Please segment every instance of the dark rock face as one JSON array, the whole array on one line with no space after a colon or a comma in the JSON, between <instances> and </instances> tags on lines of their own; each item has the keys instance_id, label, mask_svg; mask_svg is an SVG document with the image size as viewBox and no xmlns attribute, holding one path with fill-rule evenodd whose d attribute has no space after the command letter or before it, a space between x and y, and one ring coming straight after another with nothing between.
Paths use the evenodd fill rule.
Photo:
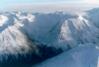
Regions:
<instances>
[{"instance_id":1,"label":"dark rock face","mask_svg":"<svg viewBox=\"0 0 99 67\"><path fill-rule=\"evenodd\" d=\"M63 52L64 51L60 48L57 49L57 48L50 46L49 47L45 45L42 45L38 46L40 50L41 56L41 60L45 60L52 57L57 55Z\"/></svg>"}]
</instances>

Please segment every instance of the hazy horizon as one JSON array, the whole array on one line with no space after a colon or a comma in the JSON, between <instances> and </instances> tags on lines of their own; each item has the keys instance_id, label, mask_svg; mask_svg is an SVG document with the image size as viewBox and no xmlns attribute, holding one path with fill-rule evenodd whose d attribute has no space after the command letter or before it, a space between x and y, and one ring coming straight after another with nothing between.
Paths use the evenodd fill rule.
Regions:
<instances>
[{"instance_id":1,"label":"hazy horizon","mask_svg":"<svg viewBox=\"0 0 99 67\"><path fill-rule=\"evenodd\" d=\"M0 1L0 9L1 11L10 10L33 10L37 11L48 10L46 11L55 10L65 10L70 7L70 8L74 8L78 10L81 8L84 8L97 7L99 6L99 1L97 0L2 0L4 1Z\"/></svg>"},{"instance_id":2,"label":"hazy horizon","mask_svg":"<svg viewBox=\"0 0 99 67\"><path fill-rule=\"evenodd\" d=\"M62 3L58 4L26 4L22 5L22 4L17 5L9 6L6 8L2 10L1 8L1 11L27 11L40 12L44 12L42 11L47 12L60 11L72 11L72 9L75 9L73 11L82 11L89 10L93 8L99 8L98 4L79 4L81 3L77 4L76 3L74 4L67 4Z\"/></svg>"}]
</instances>

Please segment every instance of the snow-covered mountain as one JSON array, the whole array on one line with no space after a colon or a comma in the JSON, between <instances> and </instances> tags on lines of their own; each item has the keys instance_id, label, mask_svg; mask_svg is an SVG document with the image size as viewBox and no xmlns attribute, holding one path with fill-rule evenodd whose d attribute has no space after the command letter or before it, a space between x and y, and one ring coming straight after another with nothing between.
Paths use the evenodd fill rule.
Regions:
<instances>
[{"instance_id":1,"label":"snow-covered mountain","mask_svg":"<svg viewBox=\"0 0 99 67\"><path fill-rule=\"evenodd\" d=\"M95 20L97 16L96 12L96 10L94 14L94 10L96 9L94 9L89 11L78 13L70 13L60 12L44 14L40 13L36 14L25 14L27 13L16 14L16 17L20 20L18 20L21 25L22 25L24 26L20 27L22 31L23 29L29 37L29 38L40 42L41 43L46 44L50 46L60 47L64 49L67 49L69 46L70 48L74 47L79 44L90 43L98 43L98 38L99 34L98 29L99 31L97 24L98 26L98 20L99 19ZM91 13L89 12L93 11L93 13ZM95 16L90 16L93 14Z\"/></svg>"},{"instance_id":2,"label":"snow-covered mountain","mask_svg":"<svg viewBox=\"0 0 99 67\"><path fill-rule=\"evenodd\" d=\"M99 9L97 8L87 11L75 13L63 12L44 13L38 13L20 12L8 12L0 13L0 58L0 63L1 65L3 60L7 61L3 63L5 63L10 60L11 64L14 60L15 63L19 62L20 63L36 63L35 61L40 62L38 61L42 61L50 57L52 57L62 52L67 52L67 50L71 50L75 48L76 50L76 48L80 50L79 46L85 46L88 44L93 44L93 46L98 46L99 40L99 22L98 24L99 18L98 20L99 13ZM89 51L90 51L92 47L88 50ZM82 54L86 55L86 53L84 53ZM68 63L71 63L67 61L65 61ZM86 50L85 52L87 51L87 47ZM80 53L76 54L79 55L79 54ZM67 53L66 54L68 57ZM55 62L57 63L56 60ZM53 67L55 66L50 66ZM45 67L44 65L43 67ZM80 67L79 65L78 67ZM87 67L86 65L85 67ZM12 57L14 58L11 58Z\"/></svg>"},{"instance_id":3,"label":"snow-covered mountain","mask_svg":"<svg viewBox=\"0 0 99 67\"><path fill-rule=\"evenodd\" d=\"M78 19L78 22L77 19L69 20L71 22L68 22L64 23L62 29L63 27L64 31L62 32L66 33L64 35L68 33L69 34L68 36L70 36L70 34L72 34L72 38L75 38L72 40L74 40L73 43L75 44L74 42L78 42L78 44L76 43L77 45L76 47L69 50L70 51L65 51L57 56L52 58L53 59L49 59L41 63L34 66L32 67L99 67L99 48L98 41L99 43L98 39L99 41L98 36L99 36L98 33L99 26L98 25L98 20L99 22L98 15L99 9L95 9L97 8L90 10L83 14L83 16L81 16L81 13ZM66 32L65 30L69 28L65 28L67 27L71 27L69 29L70 32L72 33L69 33L67 32L68 30ZM64 39L66 38L63 35ZM67 23L68 25L65 24Z\"/></svg>"}]
</instances>

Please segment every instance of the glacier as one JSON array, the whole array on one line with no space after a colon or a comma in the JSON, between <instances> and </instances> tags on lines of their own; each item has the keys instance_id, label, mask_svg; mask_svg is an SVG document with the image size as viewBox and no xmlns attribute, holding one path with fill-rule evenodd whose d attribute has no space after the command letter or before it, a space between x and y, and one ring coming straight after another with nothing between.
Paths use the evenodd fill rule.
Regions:
<instances>
[{"instance_id":1,"label":"glacier","mask_svg":"<svg viewBox=\"0 0 99 67\"><path fill-rule=\"evenodd\" d=\"M98 51L99 45L98 46L99 40L99 21L98 17L99 15L99 11L98 7L93 9L81 12L76 13L64 12L60 12L42 13L22 12L21 11L15 12L16 11L10 12L8 12L0 13L0 65L1 67L5 66L6 67L5 64L12 65L16 66L14 65L16 64L21 66L19 67L22 67L34 64L38 63L39 64L32 67L38 66L36 67L49 67L51 65L50 67L54 67L58 66L57 64L56 63L61 63L60 65L62 65L64 63L68 67L74 67L72 66L76 65L76 67L88 67L87 65L90 67L99 67L94 64L96 62L94 59L99 60L97 59L98 55ZM88 63L86 63L87 58L87 54L89 54L89 59ZM76 52L77 57L73 57L75 54ZM75 64L70 66L67 65L73 64ZM66 67L64 66L60 66L58 67ZM46 60L49 59L48 61L44 61L44 60ZM94 60L95 61L89 62L92 60ZM54 66L53 63L55 60L55 62ZM48 58L52 58L51 60ZM45 63L40 63L43 62ZM92 51L92 55L91 53ZM58 59L59 57L59 61ZM59 56L56 56L57 55ZM63 56L65 57L62 57ZM55 56L55 59L54 58ZM62 60L63 59L65 60ZM93 65L90 65L91 64Z\"/></svg>"}]
</instances>

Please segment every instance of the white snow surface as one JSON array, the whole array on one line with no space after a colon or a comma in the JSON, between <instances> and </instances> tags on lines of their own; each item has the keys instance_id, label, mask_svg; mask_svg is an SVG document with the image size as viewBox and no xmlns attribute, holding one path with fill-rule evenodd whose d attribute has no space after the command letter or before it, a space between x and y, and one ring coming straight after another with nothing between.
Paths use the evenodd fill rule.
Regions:
<instances>
[{"instance_id":1,"label":"white snow surface","mask_svg":"<svg viewBox=\"0 0 99 67\"><path fill-rule=\"evenodd\" d=\"M49 59L41 63L34 66L32 67L99 67L99 46L95 46L94 44L85 44L87 45L82 45L78 47L74 48L69 51L63 53L51 59Z\"/></svg>"}]
</instances>

